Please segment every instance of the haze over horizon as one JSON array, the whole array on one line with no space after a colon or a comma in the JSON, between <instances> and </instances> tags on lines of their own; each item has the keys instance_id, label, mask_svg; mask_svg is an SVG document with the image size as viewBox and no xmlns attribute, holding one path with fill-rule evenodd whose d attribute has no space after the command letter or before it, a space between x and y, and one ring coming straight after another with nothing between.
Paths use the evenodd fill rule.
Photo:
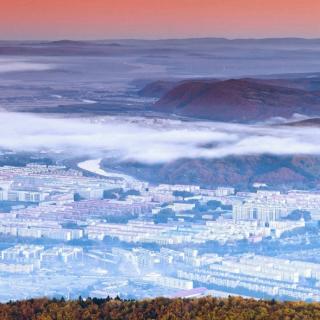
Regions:
<instances>
[{"instance_id":1,"label":"haze over horizon","mask_svg":"<svg viewBox=\"0 0 320 320\"><path fill-rule=\"evenodd\" d=\"M161 1L133 0L120 0L116 2L108 0L77 1L75 0L57 1L23 0L13 0L2 4L2 9L0 13L0 39L6 40L81 39L115 39L128 38L151 39L220 37L229 38L278 38L287 37L320 38L320 26L318 22L320 18L320 2L312 0L301 1L297 0L268 1L250 0L230 0L226 1L214 0L165 0Z\"/></svg>"},{"instance_id":2,"label":"haze over horizon","mask_svg":"<svg viewBox=\"0 0 320 320\"><path fill-rule=\"evenodd\" d=\"M170 37L156 38L148 37L150 38L136 37L122 37L124 38L118 37L114 38L110 37L102 38L84 38L68 37L46 38L37 38L35 39L31 38L21 39L23 38L8 39L0 38L0 41L5 42L61 42L82 42L119 41L169 41L198 40L211 40L236 41L242 41L276 40L306 40L315 41L320 40L320 36L318 37L298 37L290 36L268 37L232 37L206 36L182 37L184 36L178 37Z\"/></svg>"}]
</instances>

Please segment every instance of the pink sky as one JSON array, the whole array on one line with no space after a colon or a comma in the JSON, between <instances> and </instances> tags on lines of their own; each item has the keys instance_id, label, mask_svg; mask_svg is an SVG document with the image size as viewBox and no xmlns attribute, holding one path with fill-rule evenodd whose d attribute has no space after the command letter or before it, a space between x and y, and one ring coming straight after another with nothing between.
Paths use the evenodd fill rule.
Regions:
<instances>
[{"instance_id":1,"label":"pink sky","mask_svg":"<svg viewBox=\"0 0 320 320\"><path fill-rule=\"evenodd\" d=\"M222 37L284 37L288 36L303 37L320 37L320 0L314 0L2 0L0 6L0 39L30 39L63 38L86 39L127 38L161 38L184 37L203 37L207 36Z\"/></svg>"}]
</instances>

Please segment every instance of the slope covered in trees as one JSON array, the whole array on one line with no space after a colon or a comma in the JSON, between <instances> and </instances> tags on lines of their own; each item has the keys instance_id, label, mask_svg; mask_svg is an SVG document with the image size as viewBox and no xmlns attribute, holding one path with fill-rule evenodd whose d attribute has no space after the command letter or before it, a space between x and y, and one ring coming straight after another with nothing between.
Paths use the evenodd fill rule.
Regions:
<instances>
[{"instance_id":1,"label":"slope covered in trees","mask_svg":"<svg viewBox=\"0 0 320 320\"><path fill-rule=\"evenodd\" d=\"M37 299L15 302L0 305L0 320L27 320L31 319L46 320L69 320L73 319L98 320L102 319L109 320L140 320L144 319L148 320L152 319L169 320L296 320L313 320L320 319L320 303L291 302L259 301L251 299L245 299L238 297L231 297L224 299L207 297L198 299L177 299L159 298L151 300L133 301L122 301L119 299L93 299L70 301L59 300Z\"/></svg>"},{"instance_id":2,"label":"slope covered in trees","mask_svg":"<svg viewBox=\"0 0 320 320\"><path fill-rule=\"evenodd\" d=\"M151 165L128 161L126 162L112 163L108 159L103 161L102 165L106 170L111 169L128 174L142 180L148 181L152 183L187 184L196 184L206 188L213 188L221 186L232 186L242 190L250 188L254 182L266 183L270 187L280 189L305 189L320 188L320 157L317 155L287 155L282 156L265 154L259 155L241 155L210 159L180 159L168 163Z\"/></svg>"}]
</instances>

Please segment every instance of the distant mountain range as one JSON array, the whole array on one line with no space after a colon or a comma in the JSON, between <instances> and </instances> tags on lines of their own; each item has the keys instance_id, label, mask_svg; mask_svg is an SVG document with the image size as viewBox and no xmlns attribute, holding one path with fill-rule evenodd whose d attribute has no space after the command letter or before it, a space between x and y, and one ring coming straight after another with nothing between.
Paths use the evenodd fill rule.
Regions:
<instances>
[{"instance_id":1,"label":"distant mountain range","mask_svg":"<svg viewBox=\"0 0 320 320\"><path fill-rule=\"evenodd\" d=\"M157 97L162 97L154 104L153 109L159 112L170 113L180 115L220 121L247 122L265 120L274 117L283 117L288 118L297 113L312 116L316 116L320 115L320 76L315 78L287 79L254 79L250 78L223 80L219 81L215 79L211 80L187 80L179 82L175 85L171 82L158 81L148 85L140 91L140 94Z\"/></svg>"}]
</instances>

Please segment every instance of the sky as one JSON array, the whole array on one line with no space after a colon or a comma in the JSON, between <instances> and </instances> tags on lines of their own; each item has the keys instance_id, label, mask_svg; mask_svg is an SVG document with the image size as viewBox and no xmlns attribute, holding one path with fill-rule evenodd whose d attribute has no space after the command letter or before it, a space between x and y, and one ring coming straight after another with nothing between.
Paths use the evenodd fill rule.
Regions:
<instances>
[{"instance_id":1,"label":"sky","mask_svg":"<svg viewBox=\"0 0 320 320\"><path fill-rule=\"evenodd\" d=\"M295 37L320 38L320 0L315 0L0 0L0 39L88 39L143 38L151 39L166 38L212 37L243 38L282 37Z\"/></svg>"}]
</instances>

